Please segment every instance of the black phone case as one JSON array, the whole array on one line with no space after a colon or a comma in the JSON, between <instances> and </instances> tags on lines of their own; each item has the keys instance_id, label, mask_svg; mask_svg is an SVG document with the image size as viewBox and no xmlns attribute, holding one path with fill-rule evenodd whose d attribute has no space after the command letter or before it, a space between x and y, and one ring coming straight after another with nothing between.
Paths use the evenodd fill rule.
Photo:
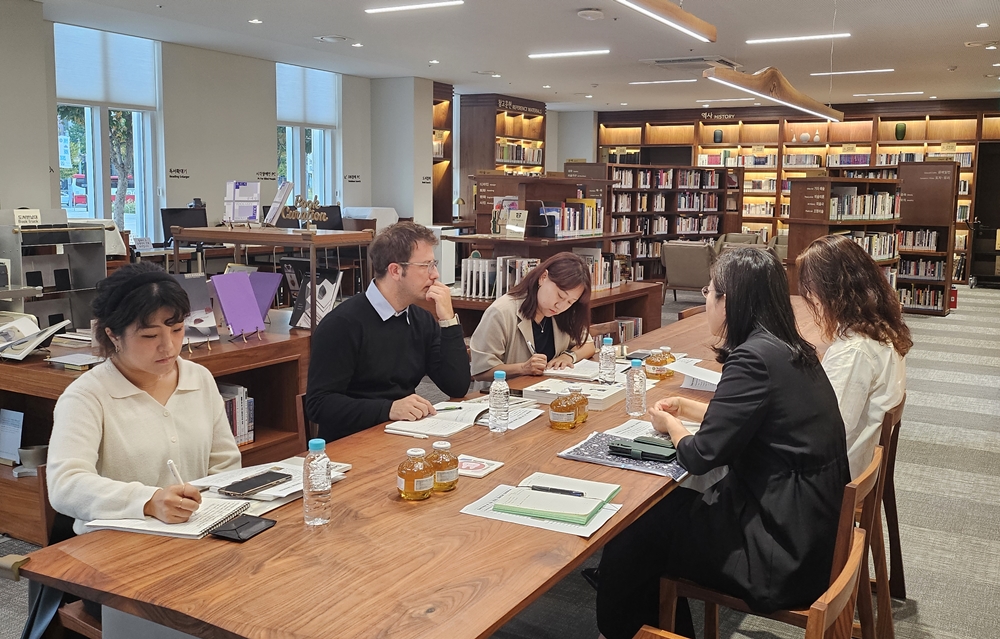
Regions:
<instances>
[{"instance_id":1,"label":"black phone case","mask_svg":"<svg viewBox=\"0 0 1000 639\"><path fill-rule=\"evenodd\" d=\"M609 444L609 452L614 455L632 458L638 460L659 461L666 462L673 461L676 457L676 450L668 447L633 441L634 442L617 442Z\"/></svg>"},{"instance_id":2,"label":"black phone case","mask_svg":"<svg viewBox=\"0 0 1000 639\"><path fill-rule=\"evenodd\" d=\"M238 517L217 527L209 532L213 536L237 542L244 542L275 525L276 521L247 514L243 514Z\"/></svg>"},{"instance_id":3,"label":"black phone case","mask_svg":"<svg viewBox=\"0 0 1000 639\"><path fill-rule=\"evenodd\" d=\"M291 475L274 471L266 471L266 472L234 482L218 489L219 494L232 497L241 497L251 495L265 489L291 480Z\"/></svg>"}]
</instances>

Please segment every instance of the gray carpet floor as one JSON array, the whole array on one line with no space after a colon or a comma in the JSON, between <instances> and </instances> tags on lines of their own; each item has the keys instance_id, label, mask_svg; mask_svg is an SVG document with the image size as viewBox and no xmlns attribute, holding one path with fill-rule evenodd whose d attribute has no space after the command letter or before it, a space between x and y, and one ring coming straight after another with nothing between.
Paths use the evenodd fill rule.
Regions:
<instances>
[{"instance_id":1,"label":"gray carpet floor","mask_svg":"<svg viewBox=\"0 0 1000 639\"><path fill-rule=\"evenodd\" d=\"M908 600L894 602L895 635L900 639L995 639L1000 636L1000 617L993 605L1000 600L1000 290L960 288L959 309L946 318L906 316L916 344L907 359L908 399L901 430L896 470L896 481ZM495 639L595 639L598 634L595 619L595 593L577 572L567 577L494 634ZM739 639L780 639L803 636L799 630L754 617L723 611L721 637ZM0 580L0 639L17 639L26 614L26 584ZM703 303L700 293L679 293L676 304L669 298L663 310L663 324L675 321L678 310ZM31 551L30 545L0 537L0 555ZM436 402L432 383L418 390ZM698 626L700 610L694 603L695 622ZM596 565L596 555L586 565Z\"/></svg>"}]
</instances>

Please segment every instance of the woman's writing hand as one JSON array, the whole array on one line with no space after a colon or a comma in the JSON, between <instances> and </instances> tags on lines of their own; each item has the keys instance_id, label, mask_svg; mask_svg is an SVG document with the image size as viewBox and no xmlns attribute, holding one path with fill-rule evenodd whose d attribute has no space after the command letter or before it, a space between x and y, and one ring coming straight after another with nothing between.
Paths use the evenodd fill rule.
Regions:
<instances>
[{"instance_id":1,"label":"woman's writing hand","mask_svg":"<svg viewBox=\"0 0 1000 639\"><path fill-rule=\"evenodd\" d=\"M149 501L144 506L144 514L155 518L166 523L182 523L188 521L193 513L197 511L202 500L201 495L197 488L189 484L178 484L157 490Z\"/></svg>"},{"instance_id":2,"label":"woman's writing hand","mask_svg":"<svg viewBox=\"0 0 1000 639\"><path fill-rule=\"evenodd\" d=\"M547 359L544 354L533 354L531 358L522 364L522 375L537 376L543 374L546 367Z\"/></svg>"}]
</instances>

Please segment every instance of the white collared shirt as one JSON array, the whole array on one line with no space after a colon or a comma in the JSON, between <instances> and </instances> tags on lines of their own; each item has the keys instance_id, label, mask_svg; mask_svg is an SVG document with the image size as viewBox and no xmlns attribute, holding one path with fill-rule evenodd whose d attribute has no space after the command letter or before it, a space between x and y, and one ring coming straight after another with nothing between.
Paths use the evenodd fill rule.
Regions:
<instances>
[{"instance_id":1,"label":"white collared shirt","mask_svg":"<svg viewBox=\"0 0 1000 639\"><path fill-rule=\"evenodd\" d=\"M886 412L900 402L905 391L906 381L905 358L901 357L891 345L885 345L865 336L851 335L834 341L825 353L822 364L836 393L846 431L848 454L852 478L856 478L870 463L879 441L882 421Z\"/></svg>"},{"instance_id":2,"label":"white collared shirt","mask_svg":"<svg viewBox=\"0 0 1000 639\"><path fill-rule=\"evenodd\" d=\"M401 311L397 312L384 296L377 286L374 279L373 279L367 288L365 294L367 298L381 318L383 322L393 317L406 314L407 323L409 323L408 307Z\"/></svg>"},{"instance_id":3,"label":"white collared shirt","mask_svg":"<svg viewBox=\"0 0 1000 639\"><path fill-rule=\"evenodd\" d=\"M176 484L165 462L173 460L182 478L187 481L240 466L241 456L230 428L223 402L211 373L200 365L178 357L178 380L176 389L164 406L127 380L110 360L85 373L67 388L56 403L48 455L47 476L50 500L55 510L75 518L74 529L77 533L87 532L82 523L93 519L116 518L142 518L144 506L158 489Z\"/></svg>"}]
</instances>

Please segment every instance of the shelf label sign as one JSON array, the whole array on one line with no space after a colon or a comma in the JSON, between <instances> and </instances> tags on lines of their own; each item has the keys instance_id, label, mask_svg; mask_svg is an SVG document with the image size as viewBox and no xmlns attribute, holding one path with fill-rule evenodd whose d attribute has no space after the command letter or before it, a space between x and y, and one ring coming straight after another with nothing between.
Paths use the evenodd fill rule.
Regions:
<instances>
[{"instance_id":1,"label":"shelf label sign","mask_svg":"<svg viewBox=\"0 0 1000 639\"><path fill-rule=\"evenodd\" d=\"M155 250L149 237L135 237L134 242L135 250L141 253L142 252Z\"/></svg>"},{"instance_id":2,"label":"shelf label sign","mask_svg":"<svg viewBox=\"0 0 1000 639\"><path fill-rule=\"evenodd\" d=\"M15 213L15 223L17 226L28 225L37 225L41 224L41 215L39 209L17 209L13 212Z\"/></svg>"},{"instance_id":3,"label":"shelf label sign","mask_svg":"<svg viewBox=\"0 0 1000 639\"><path fill-rule=\"evenodd\" d=\"M844 144L841 151L845 154L855 154L857 151L857 145L852 143L850 144Z\"/></svg>"},{"instance_id":4,"label":"shelf label sign","mask_svg":"<svg viewBox=\"0 0 1000 639\"><path fill-rule=\"evenodd\" d=\"M751 152L754 154L764 153L765 151L765 146L762 144L753 144Z\"/></svg>"},{"instance_id":5,"label":"shelf label sign","mask_svg":"<svg viewBox=\"0 0 1000 639\"><path fill-rule=\"evenodd\" d=\"M946 153L957 153L957 143L953 142L944 142L941 146L941 152Z\"/></svg>"},{"instance_id":6,"label":"shelf label sign","mask_svg":"<svg viewBox=\"0 0 1000 639\"><path fill-rule=\"evenodd\" d=\"M421 179L421 184L432 184L432 177L430 176L422 176Z\"/></svg>"},{"instance_id":7,"label":"shelf label sign","mask_svg":"<svg viewBox=\"0 0 1000 639\"><path fill-rule=\"evenodd\" d=\"M545 115L545 109L523 104L516 103L511 100L502 98L497 101L497 108L508 111L514 111L536 115Z\"/></svg>"},{"instance_id":8,"label":"shelf label sign","mask_svg":"<svg viewBox=\"0 0 1000 639\"><path fill-rule=\"evenodd\" d=\"M360 174L346 174L344 177L347 183L362 183L362 178Z\"/></svg>"}]
</instances>

